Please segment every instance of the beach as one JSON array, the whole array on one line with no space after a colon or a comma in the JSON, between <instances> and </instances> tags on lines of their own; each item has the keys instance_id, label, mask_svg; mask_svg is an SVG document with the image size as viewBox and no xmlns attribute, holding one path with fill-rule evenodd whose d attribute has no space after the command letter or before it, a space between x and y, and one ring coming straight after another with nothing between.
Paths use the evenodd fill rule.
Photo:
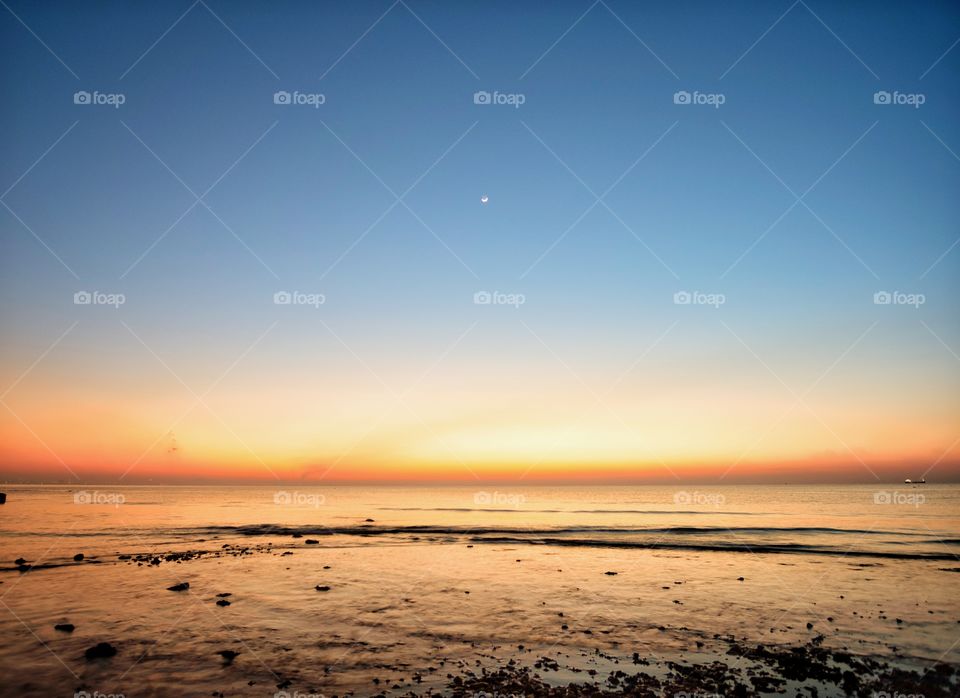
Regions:
<instances>
[{"instance_id":1,"label":"beach","mask_svg":"<svg viewBox=\"0 0 960 698\"><path fill-rule=\"evenodd\" d=\"M957 600L960 487L927 485L924 489L835 486L519 488L204 487L10 487L0 522L0 654L6 694L163 696L448 695L897 695L955 695L960 608Z\"/></svg>"}]
</instances>

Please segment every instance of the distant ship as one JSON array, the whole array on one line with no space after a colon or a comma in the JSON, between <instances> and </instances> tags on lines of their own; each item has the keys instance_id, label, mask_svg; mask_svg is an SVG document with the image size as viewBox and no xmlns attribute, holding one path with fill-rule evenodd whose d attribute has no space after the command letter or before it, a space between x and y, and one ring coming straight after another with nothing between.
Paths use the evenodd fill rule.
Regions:
<instances>
[{"instance_id":1,"label":"distant ship","mask_svg":"<svg viewBox=\"0 0 960 698\"><path fill-rule=\"evenodd\" d=\"M905 485L906 484L925 484L926 481L925 478L922 478L916 482L914 482L910 479L908 478L904 480Z\"/></svg>"}]
</instances>

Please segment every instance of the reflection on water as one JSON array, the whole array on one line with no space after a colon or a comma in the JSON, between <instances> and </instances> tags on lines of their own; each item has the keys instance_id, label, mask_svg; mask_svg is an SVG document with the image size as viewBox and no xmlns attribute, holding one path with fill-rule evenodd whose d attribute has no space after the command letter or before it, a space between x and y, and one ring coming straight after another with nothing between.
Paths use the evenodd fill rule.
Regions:
<instances>
[{"instance_id":1,"label":"reflection on water","mask_svg":"<svg viewBox=\"0 0 960 698\"><path fill-rule=\"evenodd\" d=\"M833 487L609 488L318 488L6 488L10 499L0 510L0 643L5 676L24 694L60 694L79 686L126 695L170 695L170 684L195 686L196 694L273 695L280 683L302 692L371 694L439 689L466 667L534 664L543 656L559 664L546 678L556 683L599 680L634 653L651 660L704 661L726 654L725 634L767 643L801 643L822 636L824 645L923 670L942 657L953 663L960 611L955 592L960 566L960 487L927 485L922 488ZM116 658L87 662L83 651L103 640L117 648ZM76 626L72 633L53 629L64 622ZM166 589L188 581L183 593ZM217 653L239 652L231 662Z\"/></svg>"}]
</instances>

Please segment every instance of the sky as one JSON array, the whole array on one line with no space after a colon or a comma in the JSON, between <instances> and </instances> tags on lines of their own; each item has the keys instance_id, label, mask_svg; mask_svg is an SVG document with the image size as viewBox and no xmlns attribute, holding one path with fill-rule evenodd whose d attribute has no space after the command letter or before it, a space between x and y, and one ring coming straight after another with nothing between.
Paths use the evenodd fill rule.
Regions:
<instances>
[{"instance_id":1,"label":"sky","mask_svg":"<svg viewBox=\"0 0 960 698\"><path fill-rule=\"evenodd\" d=\"M960 80L960 10L954 3L766 2L640 4L614 1L533 3L359 2L31 3L7 0L0 10L0 144L0 480L60 482L454 482L895 481L908 477L960 481Z\"/></svg>"}]
</instances>

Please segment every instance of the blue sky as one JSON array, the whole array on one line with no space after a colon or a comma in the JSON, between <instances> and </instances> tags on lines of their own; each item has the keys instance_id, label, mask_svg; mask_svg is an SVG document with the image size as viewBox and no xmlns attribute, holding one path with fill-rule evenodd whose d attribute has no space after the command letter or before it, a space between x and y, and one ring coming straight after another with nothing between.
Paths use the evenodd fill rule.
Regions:
<instances>
[{"instance_id":1,"label":"blue sky","mask_svg":"<svg viewBox=\"0 0 960 698\"><path fill-rule=\"evenodd\" d=\"M870 335L836 377L838 391L872 387L894 414L902 377L939 422L957 416L958 311L960 131L957 71L960 10L952 3L690 3L667 7L629 3L300 3L12 4L0 13L3 59L2 189L7 190L0 213L2 367L8 385L75 320L82 320L34 376L110 375L116 401L139 385L135 376L164 370L119 321L125 323L188 384L199 390L279 319L260 363L313 372L319 359L336 374L368 368L401 391L474 322L478 327L458 349L452 365L481 374L508 363L600 390L676 322L658 349L663 359L699 363L705 392L716 375L805 389L875 323ZM71 296L80 289L124 293L128 301L115 313L78 313ZM322 321L271 300L282 289L325 294ZM476 307L470 300L479 289L525 294L520 309ZM676 306L672 295L683 290L725 294L722 308ZM872 294L883 290L925 294L921 308L876 306ZM73 104L77 90L124 95L123 106ZM279 90L324 95L323 106L274 104ZM475 91L523 95L523 106L474 104ZM723 95L721 107L674 103L677 91ZM877 91L924 96L922 106L874 103ZM47 388L27 380L18 389L23 398ZM211 192L172 228L200 193ZM583 213L624 174L600 204ZM382 214L413 183L401 204Z\"/></svg>"}]
</instances>

